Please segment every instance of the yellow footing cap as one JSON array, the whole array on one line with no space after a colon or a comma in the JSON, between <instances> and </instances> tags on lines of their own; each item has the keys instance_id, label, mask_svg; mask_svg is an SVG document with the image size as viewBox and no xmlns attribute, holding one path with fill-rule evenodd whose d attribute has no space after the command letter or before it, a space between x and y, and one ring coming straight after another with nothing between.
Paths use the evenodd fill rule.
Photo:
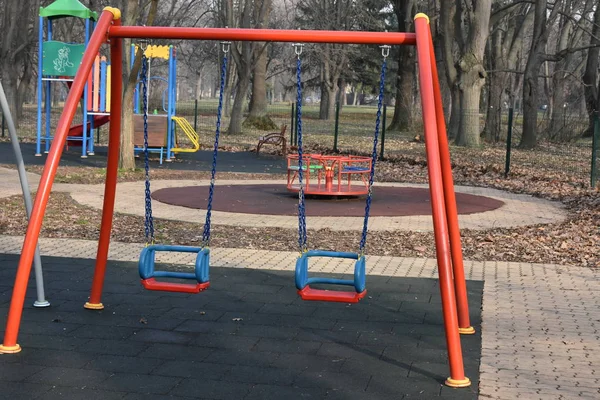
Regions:
<instances>
[{"instance_id":1,"label":"yellow footing cap","mask_svg":"<svg viewBox=\"0 0 600 400\"><path fill-rule=\"evenodd\" d=\"M472 335L476 333L474 327L470 326L466 328L458 328L459 332L459 334L468 335Z\"/></svg>"},{"instance_id":2,"label":"yellow footing cap","mask_svg":"<svg viewBox=\"0 0 600 400\"><path fill-rule=\"evenodd\" d=\"M100 310L104 309L104 307L102 303L93 303L87 302L84 304L84 308L92 310Z\"/></svg>"},{"instance_id":3,"label":"yellow footing cap","mask_svg":"<svg viewBox=\"0 0 600 400\"><path fill-rule=\"evenodd\" d=\"M419 18L425 18L427 21L428 24L430 22L429 18L426 14L422 13L417 13L419 14L416 14L414 18L415 20Z\"/></svg>"},{"instance_id":4,"label":"yellow footing cap","mask_svg":"<svg viewBox=\"0 0 600 400\"><path fill-rule=\"evenodd\" d=\"M450 387L457 388L467 387L471 385L471 383L470 379L466 377L463 379L453 379L449 377L445 382L446 385Z\"/></svg>"},{"instance_id":5,"label":"yellow footing cap","mask_svg":"<svg viewBox=\"0 0 600 400\"><path fill-rule=\"evenodd\" d=\"M0 353L6 354L10 354L19 353L22 349L19 344L15 344L17 345L11 346L0 345Z\"/></svg>"}]
</instances>

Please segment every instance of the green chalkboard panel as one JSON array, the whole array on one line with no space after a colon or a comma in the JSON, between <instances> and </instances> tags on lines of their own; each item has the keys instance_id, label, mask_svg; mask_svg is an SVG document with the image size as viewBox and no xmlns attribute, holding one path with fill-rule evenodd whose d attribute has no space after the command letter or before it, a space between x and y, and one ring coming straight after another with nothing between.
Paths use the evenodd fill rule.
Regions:
<instances>
[{"instance_id":1,"label":"green chalkboard panel","mask_svg":"<svg viewBox=\"0 0 600 400\"><path fill-rule=\"evenodd\" d=\"M85 50L85 44L72 44L56 41L47 41L43 43L43 55L42 72L43 76L66 76L71 77L75 76L80 65L83 54Z\"/></svg>"}]
</instances>

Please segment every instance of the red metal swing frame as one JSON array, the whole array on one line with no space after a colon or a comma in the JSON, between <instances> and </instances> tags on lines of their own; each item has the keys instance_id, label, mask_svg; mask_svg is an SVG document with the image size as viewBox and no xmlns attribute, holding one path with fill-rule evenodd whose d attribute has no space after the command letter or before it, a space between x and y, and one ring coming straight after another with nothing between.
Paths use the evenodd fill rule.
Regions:
<instances>
[{"instance_id":1,"label":"red metal swing frame","mask_svg":"<svg viewBox=\"0 0 600 400\"><path fill-rule=\"evenodd\" d=\"M469 386L471 382L465 376L459 333L474 333L469 320L465 280L453 182L440 89L428 16L419 13L415 18L415 33L280 30L258 29L156 27L121 26L120 10L107 6L102 13L91 37L63 109L41 178L18 265L3 343L0 347L0 353L16 353L22 350L17 343L25 297L33 259L51 189L71 124L95 57L103 43L109 42L114 77L111 81L111 111L106 180L100 234L91 294L85 308L102 309L101 299L112 227L120 147L122 96L116 94L122 93L122 72L123 38L212 40L221 41L263 41L390 45L416 45L417 51L430 189L439 278L450 371L446 384L455 387Z\"/></svg>"}]
</instances>

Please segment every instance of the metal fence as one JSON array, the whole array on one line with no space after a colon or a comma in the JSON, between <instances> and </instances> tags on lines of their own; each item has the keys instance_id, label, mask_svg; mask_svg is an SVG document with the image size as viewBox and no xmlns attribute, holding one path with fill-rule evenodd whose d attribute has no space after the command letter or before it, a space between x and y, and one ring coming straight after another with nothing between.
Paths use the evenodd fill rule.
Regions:
<instances>
[{"instance_id":1,"label":"metal fence","mask_svg":"<svg viewBox=\"0 0 600 400\"><path fill-rule=\"evenodd\" d=\"M544 112L538 115L538 144L535 150L524 150L519 147L523 130L523 115L517 112L511 115L507 109L501 112L500 133L490 142L484 142L481 149L469 150L474 159L485 151L486 157L480 161L493 164L509 173L515 168L530 168L566 174L587 184L595 185L600 175L599 147L600 143L600 131L596 122L595 137L582 138L582 133L588 129L588 115L563 114L550 119ZM309 151L337 151L364 154L371 154L377 110L375 106L344 106L339 108L331 119L323 120L319 118L319 103L303 104L302 114L303 140ZM418 112L413 117L413 129L403 132L386 132L384 128L391 120L394 107L389 107L383 114L381 132L384 136L379 151L390 156L424 157L423 130L421 117ZM204 148L210 148L215 134L217 99L207 99L202 101L178 102L176 110L177 115L185 117L199 134ZM220 144L225 150L244 151L255 149L260 137L270 132L244 127L242 135L231 135L226 132L230 116L225 112L222 121L223 133ZM282 125L287 125L286 133L292 146L296 143L297 131L294 116L295 105L290 102L269 104L267 113L279 130ZM20 139L25 142L35 142L37 127L37 105L25 103L18 127ZM485 113L464 111L463 124L479 123L479 128L482 133L485 127ZM53 133L62 110L62 104L58 103L52 109L50 123ZM106 145L108 130L107 125L94 132L97 144ZM2 116L1 140L8 140L4 120ZM150 103L150 110L162 110L161 104ZM466 150L453 146L450 153L459 154ZM74 124L82 123L81 113L76 113ZM42 116L42 127L46 122Z\"/></svg>"}]
</instances>

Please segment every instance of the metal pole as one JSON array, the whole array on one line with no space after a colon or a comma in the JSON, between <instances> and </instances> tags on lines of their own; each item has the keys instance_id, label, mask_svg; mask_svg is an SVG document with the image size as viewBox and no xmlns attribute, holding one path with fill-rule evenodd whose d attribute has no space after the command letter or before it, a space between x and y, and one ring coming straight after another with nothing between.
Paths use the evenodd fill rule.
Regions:
<instances>
[{"instance_id":1,"label":"metal pole","mask_svg":"<svg viewBox=\"0 0 600 400\"><path fill-rule=\"evenodd\" d=\"M291 124L290 137L290 146L293 146L294 144L295 123L295 103L292 102L291 105L291 121L290 126Z\"/></svg>"},{"instance_id":2,"label":"metal pole","mask_svg":"<svg viewBox=\"0 0 600 400\"><path fill-rule=\"evenodd\" d=\"M30 190L21 151L15 126L11 116L7 100L1 82L0 83L0 108L2 109L3 119L2 129L4 134L4 123L6 119L17 166L28 219L31 217L32 203ZM42 267L39 246L36 246L34 257L34 266L36 282L37 298L33 305L40 308L47 307L51 305L45 298Z\"/></svg>"},{"instance_id":3,"label":"metal pole","mask_svg":"<svg viewBox=\"0 0 600 400\"><path fill-rule=\"evenodd\" d=\"M122 98L123 83L122 76L122 64L123 40L111 40L110 47L110 54L113 65L114 79L111 80L111 108L112 112L109 129L107 165L101 224L93 281L89 301L85 303L84 308L94 310L100 310L104 308L101 300L111 235L116 191L120 145ZM120 18L113 21L113 26L119 26L121 22ZM107 27L102 27L101 32L106 32Z\"/></svg>"},{"instance_id":4,"label":"metal pole","mask_svg":"<svg viewBox=\"0 0 600 400\"><path fill-rule=\"evenodd\" d=\"M509 108L508 121L507 144L506 152L505 169L505 178L508 177L509 172L510 168L511 146L512 139L513 117L513 108Z\"/></svg>"},{"instance_id":5,"label":"metal pole","mask_svg":"<svg viewBox=\"0 0 600 400\"><path fill-rule=\"evenodd\" d=\"M595 189L597 179L596 166L597 166L596 162L597 154L598 141L600 133L600 124L598 111L596 111L594 119L594 127L592 139L592 149L591 172L591 187Z\"/></svg>"},{"instance_id":6,"label":"metal pole","mask_svg":"<svg viewBox=\"0 0 600 400\"><path fill-rule=\"evenodd\" d=\"M386 123L387 105L383 104L383 115L381 133L381 140L380 155L379 159L380 161L384 160L385 139L386 127Z\"/></svg>"},{"instance_id":7,"label":"metal pole","mask_svg":"<svg viewBox=\"0 0 600 400\"><path fill-rule=\"evenodd\" d=\"M274 41L296 43L328 43L351 44L377 44L386 43L390 45L416 45L416 33L394 32L337 31L319 30L295 30L261 29L215 28L166 27L146 26L120 26L111 28L108 34L108 39L117 38L172 39L187 40L191 39L225 41L250 41L269 42Z\"/></svg>"},{"instance_id":8,"label":"metal pole","mask_svg":"<svg viewBox=\"0 0 600 400\"><path fill-rule=\"evenodd\" d=\"M334 152L338 152L338 144L339 124L339 120L340 102L338 101L336 102L335 119L334 142L333 149Z\"/></svg>"},{"instance_id":9,"label":"metal pole","mask_svg":"<svg viewBox=\"0 0 600 400\"><path fill-rule=\"evenodd\" d=\"M198 99L195 99L194 116L194 131L197 132L198 132L197 128L198 110Z\"/></svg>"},{"instance_id":10,"label":"metal pole","mask_svg":"<svg viewBox=\"0 0 600 400\"><path fill-rule=\"evenodd\" d=\"M425 14L417 14L414 20L417 43L417 56L424 128L431 204L438 272L446 342L448 350L448 361L450 369L450 377L445 380L446 385L453 387L463 387L470 386L471 382L465 375L460 336L458 315L451 255L449 227L447 219L443 180L442 164L439 146L436 104L434 89L432 64L435 65L431 56L431 43L429 19Z\"/></svg>"}]
</instances>

